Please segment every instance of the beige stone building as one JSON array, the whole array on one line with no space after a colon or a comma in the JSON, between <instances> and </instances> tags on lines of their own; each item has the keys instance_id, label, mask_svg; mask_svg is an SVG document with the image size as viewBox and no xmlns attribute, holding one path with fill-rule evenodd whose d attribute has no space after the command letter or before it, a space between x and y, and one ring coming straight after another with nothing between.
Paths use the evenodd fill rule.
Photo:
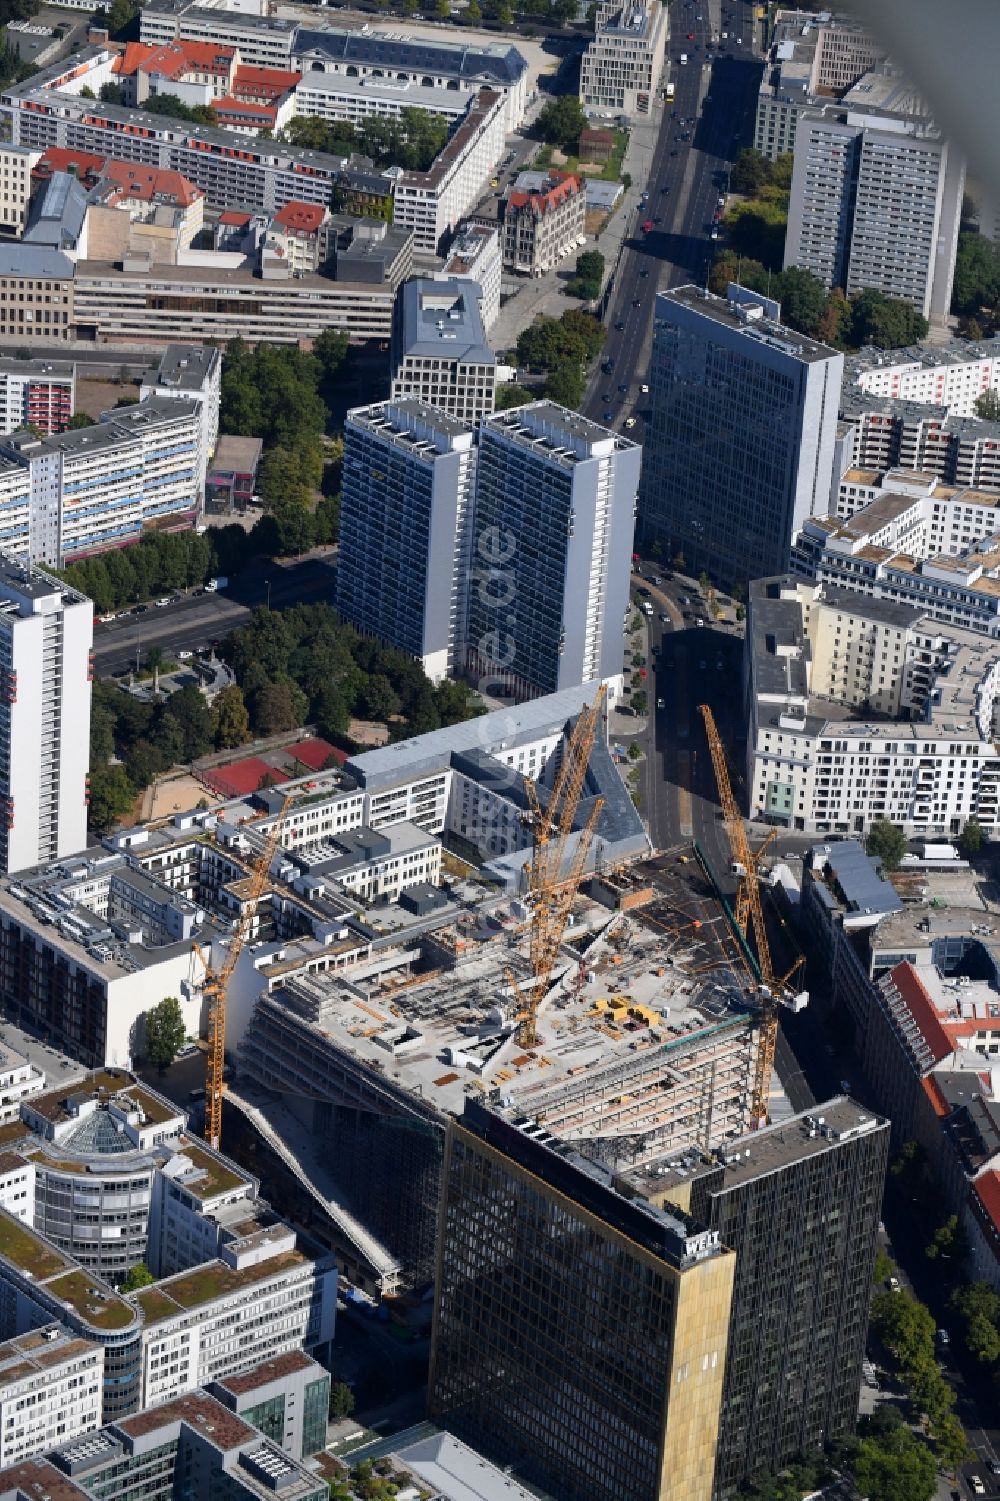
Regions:
<instances>
[{"instance_id":1,"label":"beige stone building","mask_svg":"<svg viewBox=\"0 0 1000 1501\"><path fill-rule=\"evenodd\" d=\"M582 179L576 176L554 174L536 191L514 191L504 202L501 244L503 265L506 269L538 277L584 241L585 215L585 191Z\"/></svg>"},{"instance_id":2,"label":"beige stone building","mask_svg":"<svg viewBox=\"0 0 1000 1501\"><path fill-rule=\"evenodd\" d=\"M26 147L5 143L0 146L0 232L20 236L25 228L28 203L31 192L31 174L41 155L39 151Z\"/></svg>"},{"instance_id":3,"label":"beige stone building","mask_svg":"<svg viewBox=\"0 0 1000 1501\"><path fill-rule=\"evenodd\" d=\"M597 9L594 39L589 45L582 61L579 97L583 108L591 115L606 112L632 117L650 115L662 72L669 26L667 10L658 0L601 0Z\"/></svg>"},{"instance_id":4,"label":"beige stone building","mask_svg":"<svg viewBox=\"0 0 1000 1501\"><path fill-rule=\"evenodd\" d=\"M74 268L69 258L58 251L27 245L11 244L0 246L0 340L30 340L62 341L74 338Z\"/></svg>"}]
</instances>

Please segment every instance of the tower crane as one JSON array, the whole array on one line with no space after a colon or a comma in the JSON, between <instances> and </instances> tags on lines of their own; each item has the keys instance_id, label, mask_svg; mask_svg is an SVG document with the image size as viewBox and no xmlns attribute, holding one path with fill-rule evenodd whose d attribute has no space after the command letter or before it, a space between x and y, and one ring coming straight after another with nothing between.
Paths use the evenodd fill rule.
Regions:
<instances>
[{"instance_id":1,"label":"tower crane","mask_svg":"<svg viewBox=\"0 0 1000 1501\"><path fill-rule=\"evenodd\" d=\"M272 861L279 842L281 828L292 797L285 797L277 815L267 832L262 850L252 866L243 907L223 963L215 969L208 953L195 941L192 946L205 968L203 990L208 1002L208 1050L206 1062L205 1108L205 1136L214 1149L219 1150L221 1136L227 993L229 984L256 917L258 905L268 881Z\"/></svg>"},{"instance_id":2,"label":"tower crane","mask_svg":"<svg viewBox=\"0 0 1000 1501\"><path fill-rule=\"evenodd\" d=\"M567 865L567 847L580 801L590 757L606 697L606 687L602 683L592 704L582 708L569 738L550 793L543 805L536 782L530 778L524 779L529 808L525 821L534 836L529 878L529 898L533 904L530 944L531 984L523 999L518 1036L521 1047L530 1048L537 1042L537 1018L584 869L603 804L602 798L596 798Z\"/></svg>"},{"instance_id":3,"label":"tower crane","mask_svg":"<svg viewBox=\"0 0 1000 1501\"><path fill-rule=\"evenodd\" d=\"M778 1032L778 1006L782 1004L798 1009L805 1004L804 992L796 993L791 983L804 961L801 954L788 973L780 977L775 975L764 919L759 884L758 863L761 851L753 852L741 813L732 790L723 746L710 706L700 705L699 710L703 718L738 885L734 910L736 923L745 939L749 940L752 929L761 981L761 1013L751 1111L751 1123L754 1129L767 1122L769 1094ZM773 833L764 843L770 843Z\"/></svg>"}]
</instances>

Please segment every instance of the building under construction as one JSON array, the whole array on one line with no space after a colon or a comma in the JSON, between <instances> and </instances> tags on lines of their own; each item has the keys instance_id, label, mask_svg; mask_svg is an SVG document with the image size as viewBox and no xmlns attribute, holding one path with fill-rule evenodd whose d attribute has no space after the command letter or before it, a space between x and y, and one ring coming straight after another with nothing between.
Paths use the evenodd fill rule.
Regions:
<instances>
[{"instance_id":1,"label":"building under construction","mask_svg":"<svg viewBox=\"0 0 1000 1501\"><path fill-rule=\"evenodd\" d=\"M319 1234L323 1224L348 1276L374 1293L432 1281L442 1155L447 1124L470 1099L494 1100L542 1122L553 1138L587 1144L587 1154L618 1170L689 1147L704 1151L747 1130L756 1054L756 1018L746 974L724 915L692 857L679 852L598 879L576 896L538 1014L535 1046L522 1046L518 1022L534 980L526 905L517 898L494 896L449 925L343 972L298 973L260 999L239 1050L230 1100L257 1128L298 1188L297 1214Z\"/></svg>"}]
</instances>

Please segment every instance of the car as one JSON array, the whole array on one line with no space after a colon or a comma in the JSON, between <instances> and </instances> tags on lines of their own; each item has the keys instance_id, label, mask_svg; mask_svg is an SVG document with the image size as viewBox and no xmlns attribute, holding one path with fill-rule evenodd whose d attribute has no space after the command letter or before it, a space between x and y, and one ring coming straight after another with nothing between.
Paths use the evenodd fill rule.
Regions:
<instances>
[{"instance_id":1,"label":"car","mask_svg":"<svg viewBox=\"0 0 1000 1501\"><path fill-rule=\"evenodd\" d=\"M894 1275L890 1275L887 1281L889 1290L896 1293L901 1292L901 1285L898 1278Z\"/></svg>"},{"instance_id":2,"label":"car","mask_svg":"<svg viewBox=\"0 0 1000 1501\"><path fill-rule=\"evenodd\" d=\"M632 300L632 306L637 308L641 307L641 299L636 298Z\"/></svg>"},{"instance_id":3,"label":"car","mask_svg":"<svg viewBox=\"0 0 1000 1501\"><path fill-rule=\"evenodd\" d=\"M619 392L624 393L628 393L629 386L627 382L619 384L618 388Z\"/></svg>"},{"instance_id":4,"label":"car","mask_svg":"<svg viewBox=\"0 0 1000 1501\"><path fill-rule=\"evenodd\" d=\"M978 1474L973 1474L968 1477L970 1487L973 1493L978 1496L982 1496L986 1494L986 1487L984 1482Z\"/></svg>"},{"instance_id":5,"label":"car","mask_svg":"<svg viewBox=\"0 0 1000 1501\"><path fill-rule=\"evenodd\" d=\"M633 416L629 416L625 421L624 427L629 430L635 427L636 423L636 418Z\"/></svg>"},{"instance_id":6,"label":"car","mask_svg":"<svg viewBox=\"0 0 1000 1501\"><path fill-rule=\"evenodd\" d=\"M720 209L724 208L726 203L726 199L724 195L719 195L717 203L718 208Z\"/></svg>"},{"instance_id":7,"label":"car","mask_svg":"<svg viewBox=\"0 0 1000 1501\"><path fill-rule=\"evenodd\" d=\"M156 601L156 607L168 607L172 601L169 597L162 597Z\"/></svg>"},{"instance_id":8,"label":"car","mask_svg":"<svg viewBox=\"0 0 1000 1501\"><path fill-rule=\"evenodd\" d=\"M181 1047L174 1056L179 1059L197 1055L199 1051L196 1043L190 1042Z\"/></svg>"},{"instance_id":9,"label":"car","mask_svg":"<svg viewBox=\"0 0 1000 1501\"><path fill-rule=\"evenodd\" d=\"M650 579L654 586L659 586L662 582L662 578L658 575L655 575Z\"/></svg>"},{"instance_id":10,"label":"car","mask_svg":"<svg viewBox=\"0 0 1000 1501\"><path fill-rule=\"evenodd\" d=\"M148 612L149 606L145 604L140 604L135 606L132 612L135 615L140 615Z\"/></svg>"},{"instance_id":11,"label":"car","mask_svg":"<svg viewBox=\"0 0 1000 1501\"><path fill-rule=\"evenodd\" d=\"M669 192L669 185L665 184L661 186L660 191L661 194L665 194Z\"/></svg>"},{"instance_id":12,"label":"car","mask_svg":"<svg viewBox=\"0 0 1000 1501\"><path fill-rule=\"evenodd\" d=\"M695 33L692 32L687 34L687 40L691 41L695 41Z\"/></svg>"},{"instance_id":13,"label":"car","mask_svg":"<svg viewBox=\"0 0 1000 1501\"><path fill-rule=\"evenodd\" d=\"M690 598L685 595L678 595L678 603L683 606L690 604Z\"/></svg>"},{"instance_id":14,"label":"car","mask_svg":"<svg viewBox=\"0 0 1000 1501\"><path fill-rule=\"evenodd\" d=\"M989 1470L996 1476L1000 1476L1000 1460L993 1458L988 1461Z\"/></svg>"},{"instance_id":15,"label":"car","mask_svg":"<svg viewBox=\"0 0 1000 1501\"><path fill-rule=\"evenodd\" d=\"M704 619L700 617L696 617L695 622L696 628L702 628L706 625Z\"/></svg>"},{"instance_id":16,"label":"car","mask_svg":"<svg viewBox=\"0 0 1000 1501\"><path fill-rule=\"evenodd\" d=\"M850 1081L846 1079L840 1079L840 1091L844 1094L851 1094L852 1086Z\"/></svg>"},{"instance_id":17,"label":"car","mask_svg":"<svg viewBox=\"0 0 1000 1501\"><path fill-rule=\"evenodd\" d=\"M624 330L625 326L624 321L620 320L615 323L615 330L620 331Z\"/></svg>"},{"instance_id":18,"label":"car","mask_svg":"<svg viewBox=\"0 0 1000 1501\"><path fill-rule=\"evenodd\" d=\"M648 268L642 268L639 273L641 278L647 278L649 274Z\"/></svg>"},{"instance_id":19,"label":"car","mask_svg":"<svg viewBox=\"0 0 1000 1501\"><path fill-rule=\"evenodd\" d=\"M189 650L179 650L177 656L179 661L186 661L191 660L193 656L193 652Z\"/></svg>"},{"instance_id":20,"label":"car","mask_svg":"<svg viewBox=\"0 0 1000 1501\"><path fill-rule=\"evenodd\" d=\"M650 388L647 382L640 385L640 390L642 394L648 394Z\"/></svg>"},{"instance_id":21,"label":"car","mask_svg":"<svg viewBox=\"0 0 1000 1501\"><path fill-rule=\"evenodd\" d=\"M654 224L658 224L662 223L662 216L655 215L653 220Z\"/></svg>"},{"instance_id":22,"label":"car","mask_svg":"<svg viewBox=\"0 0 1000 1501\"><path fill-rule=\"evenodd\" d=\"M490 183L491 187L495 189L499 187L499 180L497 177L493 177Z\"/></svg>"},{"instance_id":23,"label":"car","mask_svg":"<svg viewBox=\"0 0 1000 1501\"><path fill-rule=\"evenodd\" d=\"M665 701L663 697L657 697L657 709L662 711L665 707Z\"/></svg>"},{"instance_id":24,"label":"car","mask_svg":"<svg viewBox=\"0 0 1000 1501\"><path fill-rule=\"evenodd\" d=\"M669 616L665 613L661 612L658 617L661 624L665 625L669 624Z\"/></svg>"},{"instance_id":25,"label":"car","mask_svg":"<svg viewBox=\"0 0 1000 1501\"><path fill-rule=\"evenodd\" d=\"M945 1346L950 1345L950 1337L948 1331L943 1328L939 1328L936 1332L937 1339L940 1345Z\"/></svg>"},{"instance_id":26,"label":"car","mask_svg":"<svg viewBox=\"0 0 1000 1501\"><path fill-rule=\"evenodd\" d=\"M610 392L606 392L602 394L602 400L605 402L609 402L613 400L613 396Z\"/></svg>"},{"instance_id":27,"label":"car","mask_svg":"<svg viewBox=\"0 0 1000 1501\"><path fill-rule=\"evenodd\" d=\"M717 241L719 238L719 233L718 228L713 226L710 235L710 239L713 241Z\"/></svg>"},{"instance_id":28,"label":"car","mask_svg":"<svg viewBox=\"0 0 1000 1501\"><path fill-rule=\"evenodd\" d=\"M676 157L679 153L677 148L674 148L670 154L672 157Z\"/></svg>"},{"instance_id":29,"label":"car","mask_svg":"<svg viewBox=\"0 0 1000 1501\"><path fill-rule=\"evenodd\" d=\"M723 662L721 658L717 658L715 664L716 671L722 671L724 666Z\"/></svg>"},{"instance_id":30,"label":"car","mask_svg":"<svg viewBox=\"0 0 1000 1501\"><path fill-rule=\"evenodd\" d=\"M612 421L614 417L614 413L611 411L606 411L603 415L603 421L608 422Z\"/></svg>"}]
</instances>

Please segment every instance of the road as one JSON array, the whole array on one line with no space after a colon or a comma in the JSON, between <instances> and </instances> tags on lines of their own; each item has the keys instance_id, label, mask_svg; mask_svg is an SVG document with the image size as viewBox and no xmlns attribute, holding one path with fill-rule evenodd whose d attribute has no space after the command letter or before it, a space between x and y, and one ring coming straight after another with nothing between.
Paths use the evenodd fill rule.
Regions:
<instances>
[{"instance_id":1,"label":"road","mask_svg":"<svg viewBox=\"0 0 1000 1501\"><path fill-rule=\"evenodd\" d=\"M130 614L95 626L94 657L97 675L105 676L132 668L154 645L167 652L206 649L248 620L253 607L266 603L276 610L299 603L325 601L332 603L335 597L335 569L331 555L289 564L263 560L235 577L231 588L220 594L186 593L164 608L152 605L141 615Z\"/></svg>"},{"instance_id":2,"label":"road","mask_svg":"<svg viewBox=\"0 0 1000 1501\"><path fill-rule=\"evenodd\" d=\"M639 389L648 367L656 291L694 281L703 282L716 247L708 236L724 175L736 151L750 143L762 64L753 56L754 7L736 0L679 0L671 7L670 76L675 85L675 99L665 107L647 185L648 203L634 211L634 231L624 244L612 287L603 360L612 364L611 372L597 371L591 380L585 407L588 417L618 426L631 414L638 420L634 436L641 437L643 405ZM725 29L730 38L707 51L706 45ZM649 236L642 235L641 224L649 219L655 225ZM687 66L678 64L681 52L688 54ZM693 139L686 143L681 136L690 130Z\"/></svg>"}]
</instances>

